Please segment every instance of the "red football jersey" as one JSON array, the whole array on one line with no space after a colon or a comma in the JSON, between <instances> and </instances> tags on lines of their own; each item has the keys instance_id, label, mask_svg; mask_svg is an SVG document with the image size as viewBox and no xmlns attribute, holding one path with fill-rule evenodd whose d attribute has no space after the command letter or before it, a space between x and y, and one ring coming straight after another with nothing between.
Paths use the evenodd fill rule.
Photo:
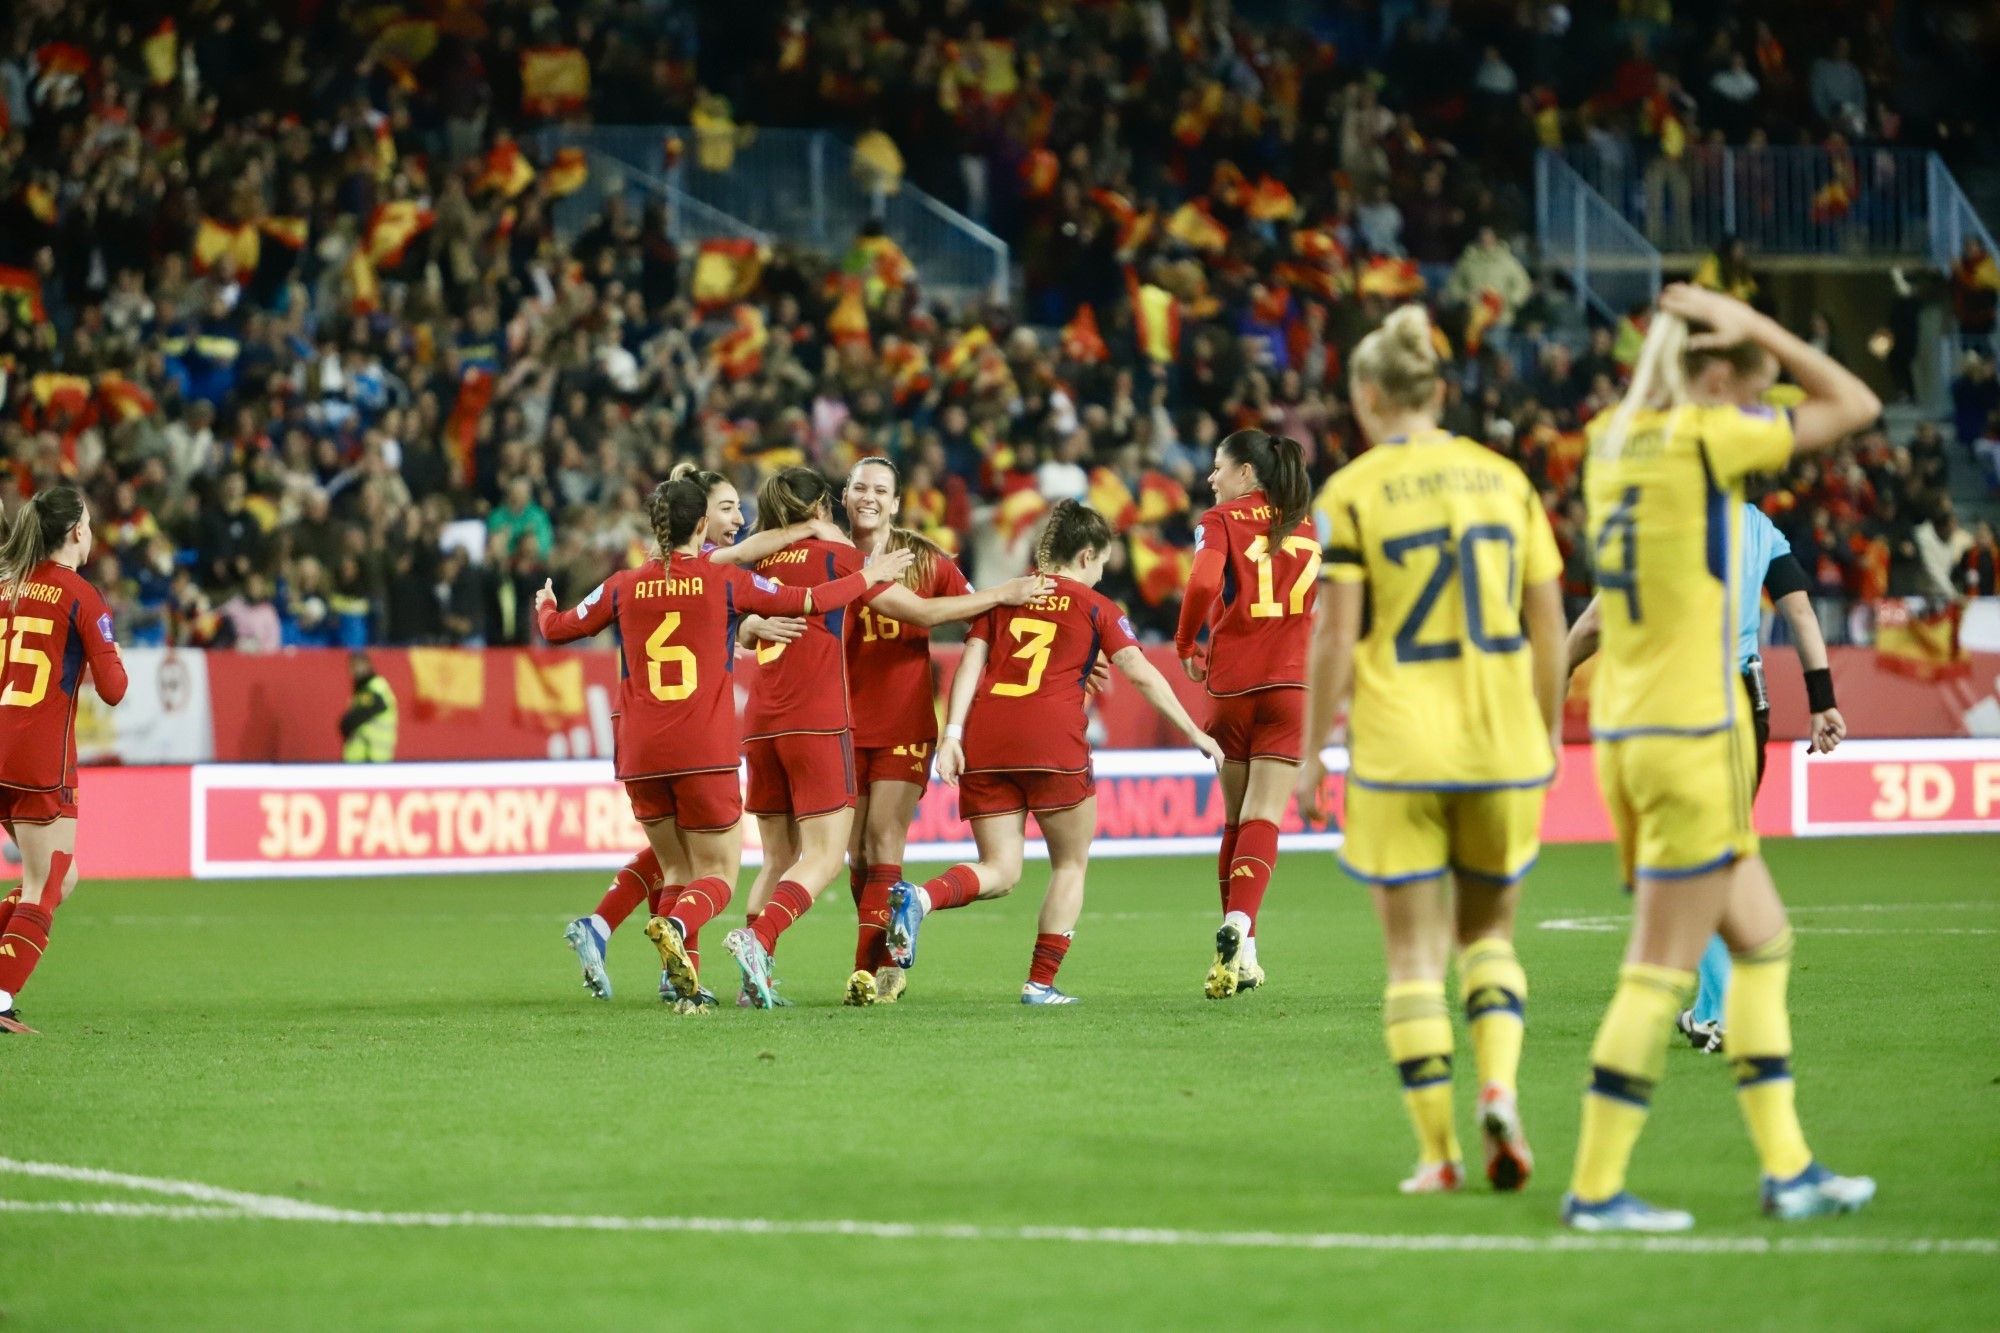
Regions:
<instances>
[{"instance_id":1,"label":"red football jersey","mask_svg":"<svg viewBox=\"0 0 2000 1333\"><path fill-rule=\"evenodd\" d=\"M1222 589L1210 612L1206 687L1211 696L1229 696L1274 687L1303 687L1323 551L1310 521L1303 521L1274 548L1268 530L1277 513L1261 491L1209 509L1196 530L1196 550L1220 550L1225 556Z\"/></svg>"},{"instance_id":2,"label":"red football jersey","mask_svg":"<svg viewBox=\"0 0 2000 1333\"><path fill-rule=\"evenodd\" d=\"M853 704L854 746L859 749L931 743L938 735L930 652L929 627L899 621L862 605L851 610L845 633L845 652ZM914 591L926 599L964 596L973 589L954 561L941 555L934 558L930 579Z\"/></svg>"},{"instance_id":3,"label":"red football jersey","mask_svg":"<svg viewBox=\"0 0 2000 1333\"><path fill-rule=\"evenodd\" d=\"M744 716L744 740L794 733L830 733L845 730L851 725L842 639L848 610L837 608L811 617L805 634L790 644L759 643L756 650L758 668ZM767 579L793 587L808 587L860 571L866 559L851 545L809 538L759 560L756 572ZM878 583L863 593L863 601L873 601L888 585Z\"/></svg>"},{"instance_id":4,"label":"red football jersey","mask_svg":"<svg viewBox=\"0 0 2000 1333\"><path fill-rule=\"evenodd\" d=\"M1081 773L1089 768L1085 706L1086 684L1099 651L1111 655L1137 643L1130 624L1116 604L1083 583L1058 575L1051 592L1019 607L998 607L975 622L970 637L989 643L989 653L967 721L963 742L967 771L1025 769Z\"/></svg>"},{"instance_id":5,"label":"red football jersey","mask_svg":"<svg viewBox=\"0 0 2000 1333\"><path fill-rule=\"evenodd\" d=\"M115 706L124 696L129 681L116 646L111 617L98 592L75 571L50 560L35 568L12 605L0 601L0 644L4 644L4 661L0 661L0 786L44 792L75 785L74 717L84 668L88 664L96 690L105 703Z\"/></svg>"},{"instance_id":6,"label":"red football jersey","mask_svg":"<svg viewBox=\"0 0 2000 1333\"><path fill-rule=\"evenodd\" d=\"M676 552L665 565L657 557L639 568L616 572L569 612L544 611L539 618L540 633L553 644L592 636L615 623L621 659L615 772L621 780L736 768L740 747L733 678L737 625L744 614L801 616L807 604L806 587L784 587L739 568ZM816 595L837 605L852 598L863 583L858 577Z\"/></svg>"}]
</instances>

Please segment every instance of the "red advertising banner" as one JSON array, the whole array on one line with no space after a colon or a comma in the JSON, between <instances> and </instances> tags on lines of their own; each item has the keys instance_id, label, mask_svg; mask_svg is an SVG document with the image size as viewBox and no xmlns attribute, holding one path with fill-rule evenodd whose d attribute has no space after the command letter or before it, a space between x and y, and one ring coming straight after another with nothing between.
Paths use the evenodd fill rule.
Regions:
<instances>
[{"instance_id":1,"label":"red advertising banner","mask_svg":"<svg viewBox=\"0 0 2000 1333\"><path fill-rule=\"evenodd\" d=\"M1866 741L1845 743L1830 756L1814 756L1803 765L1803 778L1793 790L1795 830L1802 835L1877 833L2000 833L2000 741L1965 740L1961 741ZM2000 882L2000 847L1996 847L1996 882Z\"/></svg>"}]
</instances>

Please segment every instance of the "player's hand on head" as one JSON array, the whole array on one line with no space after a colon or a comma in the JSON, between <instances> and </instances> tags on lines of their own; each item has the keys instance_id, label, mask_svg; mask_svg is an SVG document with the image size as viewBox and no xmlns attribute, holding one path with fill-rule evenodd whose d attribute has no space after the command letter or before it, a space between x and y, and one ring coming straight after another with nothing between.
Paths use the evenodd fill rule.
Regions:
<instances>
[{"instance_id":1,"label":"player's hand on head","mask_svg":"<svg viewBox=\"0 0 2000 1333\"><path fill-rule=\"evenodd\" d=\"M781 616L777 617L760 617L753 627L753 635L762 642L785 644L794 642L804 634L809 623L805 618Z\"/></svg>"},{"instance_id":2,"label":"player's hand on head","mask_svg":"<svg viewBox=\"0 0 2000 1333\"><path fill-rule=\"evenodd\" d=\"M1676 283L1665 287L1660 300L1661 311L1707 326L1705 331L1692 332L1689 346L1697 349L1737 344L1751 339L1756 312L1747 304L1732 297L1687 283Z\"/></svg>"},{"instance_id":3,"label":"player's hand on head","mask_svg":"<svg viewBox=\"0 0 2000 1333\"><path fill-rule=\"evenodd\" d=\"M1001 584L998 592L1002 605L1017 607L1036 597L1046 595L1053 587L1053 582L1045 576L1037 574L1025 574Z\"/></svg>"},{"instance_id":4,"label":"player's hand on head","mask_svg":"<svg viewBox=\"0 0 2000 1333\"><path fill-rule=\"evenodd\" d=\"M914 553L905 549L880 552L865 564L862 571L870 583L883 583L895 581L910 567L914 559Z\"/></svg>"}]
</instances>

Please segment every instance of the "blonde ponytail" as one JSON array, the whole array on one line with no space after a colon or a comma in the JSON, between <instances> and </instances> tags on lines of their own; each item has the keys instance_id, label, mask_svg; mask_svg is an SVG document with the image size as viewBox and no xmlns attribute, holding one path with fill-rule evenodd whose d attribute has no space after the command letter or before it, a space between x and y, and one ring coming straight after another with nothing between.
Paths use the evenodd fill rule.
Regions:
<instances>
[{"instance_id":1,"label":"blonde ponytail","mask_svg":"<svg viewBox=\"0 0 2000 1333\"><path fill-rule=\"evenodd\" d=\"M1440 361L1429 316L1423 305L1411 303L1394 309L1379 327L1363 338L1351 357L1352 376L1376 386L1390 406L1402 411L1429 410L1435 402L1440 382Z\"/></svg>"},{"instance_id":2,"label":"blonde ponytail","mask_svg":"<svg viewBox=\"0 0 2000 1333\"><path fill-rule=\"evenodd\" d=\"M1688 381L1685 362L1689 332L1688 324L1678 316L1656 312L1644 338L1626 393L1616 407L1602 434L1604 456L1618 458L1638 412L1657 405L1678 406L1688 401Z\"/></svg>"}]
</instances>

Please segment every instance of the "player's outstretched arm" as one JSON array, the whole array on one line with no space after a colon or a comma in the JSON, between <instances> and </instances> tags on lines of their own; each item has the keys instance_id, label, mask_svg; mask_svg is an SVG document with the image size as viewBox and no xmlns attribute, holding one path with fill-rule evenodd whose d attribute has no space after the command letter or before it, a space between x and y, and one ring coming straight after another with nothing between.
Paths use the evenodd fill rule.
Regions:
<instances>
[{"instance_id":1,"label":"player's outstretched arm","mask_svg":"<svg viewBox=\"0 0 2000 1333\"><path fill-rule=\"evenodd\" d=\"M1805 399L1791 414L1795 450L1804 452L1827 448L1879 419L1882 410L1879 398L1861 381L1832 358L1786 330L1781 324L1733 297L1685 284L1672 284L1661 293L1661 310L1708 326L1708 330L1690 337L1689 347L1724 346L1750 340L1772 354L1805 394Z\"/></svg>"},{"instance_id":2,"label":"player's outstretched arm","mask_svg":"<svg viewBox=\"0 0 2000 1333\"><path fill-rule=\"evenodd\" d=\"M964 728L989 652L989 643L983 638L974 638L967 641L953 683L948 703L947 722L936 754L936 769L939 779L949 785L956 785L964 767L962 741Z\"/></svg>"},{"instance_id":3,"label":"player's outstretched arm","mask_svg":"<svg viewBox=\"0 0 2000 1333\"><path fill-rule=\"evenodd\" d=\"M1571 674L1598 651L1601 633L1601 598L1594 597L1568 630L1565 645L1566 674Z\"/></svg>"},{"instance_id":4,"label":"player's outstretched arm","mask_svg":"<svg viewBox=\"0 0 2000 1333\"><path fill-rule=\"evenodd\" d=\"M971 620L1001 606L1017 607L1053 589L1053 582L1042 575L1026 574L986 589L952 597L924 598L899 585L886 588L871 605L883 614L898 620L930 628L941 624Z\"/></svg>"},{"instance_id":5,"label":"player's outstretched arm","mask_svg":"<svg viewBox=\"0 0 2000 1333\"><path fill-rule=\"evenodd\" d=\"M1523 614L1531 659L1531 672L1535 694L1555 755L1561 755L1562 708L1570 667L1570 659L1566 643L1566 623L1559 580L1551 580L1523 588Z\"/></svg>"},{"instance_id":6,"label":"player's outstretched arm","mask_svg":"<svg viewBox=\"0 0 2000 1333\"><path fill-rule=\"evenodd\" d=\"M1831 753L1845 737L1847 729L1844 719L1836 704L1828 652L1807 591L1796 590L1777 598L1776 608L1789 626L1804 675L1811 714L1810 748L1817 753Z\"/></svg>"},{"instance_id":7,"label":"player's outstretched arm","mask_svg":"<svg viewBox=\"0 0 2000 1333\"><path fill-rule=\"evenodd\" d=\"M608 626L615 617L618 591L613 585L622 577L622 571L598 586L579 606L568 612L560 612L552 580L545 580L544 586L536 594L534 607L539 633L550 644L562 644L593 636Z\"/></svg>"},{"instance_id":8,"label":"player's outstretched arm","mask_svg":"<svg viewBox=\"0 0 2000 1333\"><path fill-rule=\"evenodd\" d=\"M1308 667L1309 691L1303 760L1297 790L1300 811L1308 818L1322 823L1327 815L1320 800L1327 773L1321 755L1339 710L1352 688L1354 652L1360 636L1364 583L1334 578L1322 589Z\"/></svg>"},{"instance_id":9,"label":"player's outstretched arm","mask_svg":"<svg viewBox=\"0 0 2000 1333\"><path fill-rule=\"evenodd\" d=\"M752 534L729 546L718 546L707 554L713 563L747 567L798 542L813 538L844 545L852 545L851 541L841 529L827 521L814 519L782 528L762 531Z\"/></svg>"},{"instance_id":10,"label":"player's outstretched arm","mask_svg":"<svg viewBox=\"0 0 2000 1333\"><path fill-rule=\"evenodd\" d=\"M1137 688L1145 699L1187 737L1191 744L1219 766L1223 761L1223 754L1218 744L1194 722L1165 678L1147 659L1140 647L1127 645L1112 656L1112 663L1124 677Z\"/></svg>"}]
</instances>

